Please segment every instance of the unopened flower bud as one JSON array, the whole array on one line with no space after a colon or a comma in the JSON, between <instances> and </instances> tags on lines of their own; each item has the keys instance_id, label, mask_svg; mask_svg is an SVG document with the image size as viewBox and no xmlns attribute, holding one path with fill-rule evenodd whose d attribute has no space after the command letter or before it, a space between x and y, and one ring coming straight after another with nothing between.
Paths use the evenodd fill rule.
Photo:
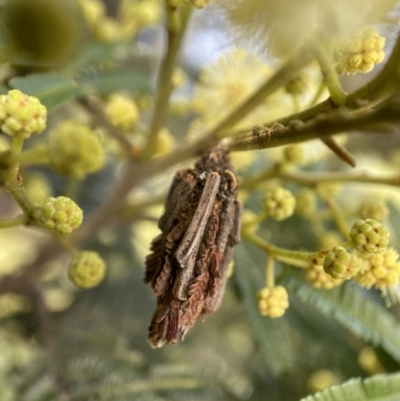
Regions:
<instances>
[{"instance_id":1,"label":"unopened flower bud","mask_svg":"<svg viewBox=\"0 0 400 401\"><path fill-rule=\"evenodd\" d=\"M81 225L83 217L83 213L77 204L67 197L60 196L56 198L50 197L47 199L41 208L39 216L39 220L41 224L48 229L56 231L57 233L65 235L70 233Z\"/></svg>"},{"instance_id":2,"label":"unopened flower bud","mask_svg":"<svg viewBox=\"0 0 400 401\"><path fill-rule=\"evenodd\" d=\"M33 133L39 134L45 129L46 125L47 111L37 98L25 94L20 91L15 89L16 90L10 90L7 95L0 95L0 118L1 130L6 134L12 136L19 136L23 138L28 138Z\"/></svg>"},{"instance_id":3,"label":"unopened flower bud","mask_svg":"<svg viewBox=\"0 0 400 401\"><path fill-rule=\"evenodd\" d=\"M268 316L274 318L281 317L289 306L288 295L287 290L282 286L277 286L271 289L266 287L259 291L257 294L258 305L261 316Z\"/></svg>"},{"instance_id":4,"label":"unopened flower bud","mask_svg":"<svg viewBox=\"0 0 400 401\"><path fill-rule=\"evenodd\" d=\"M72 120L60 122L50 135L48 148L50 161L51 166L57 173L76 178L82 178L88 174L100 170L104 162L104 151L100 137L88 125Z\"/></svg>"},{"instance_id":5,"label":"unopened flower bud","mask_svg":"<svg viewBox=\"0 0 400 401\"><path fill-rule=\"evenodd\" d=\"M388 216L389 211L384 201L377 199L371 199L364 202L361 206L360 211L360 215L363 219L370 218L379 222L385 221Z\"/></svg>"},{"instance_id":6,"label":"unopened flower bud","mask_svg":"<svg viewBox=\"0 0 400 401\"><path fill-rule=\"evenodd\" d=\"M96 286L104 279L105 273L105 269L106 265L102 258L95 252L89 251L79 252L79 255L73 258L68 268L68 276L72 283L77 287L82 289L86 289L91 288Z\"/></svg>"},{"instance_id":7,"label":"unopened flower bud","mask_svg":"<svg viewBox=\"0 0 400 401\"><path fill-rule=\"evenodd\" d=\"M295 207L296 201L294 197L290 191L284 188L280 187L275 189L268 192L264 200L264 208L268 215L275 220L279 221L284 220L293 215Z\"/></svg>"},{"instance_id":8,"label":"unopened flower bud","mask_svg":"<svg viewBox=\"0 0 400 401\"><path fill-rule=\"evenodd\" d=\"M359 252L365 255L375 253L379 253L385 251L388 244L389 238L389 233L386 227L381 224L375 220L367 218L368 219L360 220L356 221L351 229L350 234L350 238L352 242L355 249Z\"/></svg>"}]
</instances>

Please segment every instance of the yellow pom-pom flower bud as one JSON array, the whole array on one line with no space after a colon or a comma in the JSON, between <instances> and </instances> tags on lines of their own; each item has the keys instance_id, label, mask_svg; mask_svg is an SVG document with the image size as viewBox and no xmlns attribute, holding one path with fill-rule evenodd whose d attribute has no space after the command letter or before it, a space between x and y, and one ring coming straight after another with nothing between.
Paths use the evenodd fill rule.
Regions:
<instances>
[{"instance_id":1,"label":"yellow pom-pom flower bud","mask_svg":"<svg viewBox=\"0 0 400 401\"><path fill-rule=\"evenodd\" d=\"M388 208L384 201L376 199L367 200L361 205L359 215L364 219L370 218L377 221L381 223L381 222L385 221L388 216L389 212Z\"/></svg>"},{"instance_id":2,"label":"yellow pom-pom flower bud","mask_svg":"<svg viewBox=\"0 0 400 401\"><path fill-rule=\"evenodd\" d=\"M381 224L375 220L367 218L367 219L356 221L351 229L349 236L355 249L359 252L366 255L374 253L379 253L385 251L389 240L389 230Z\"/></svg>"},{"instance_id":3,"label":"yellow pom-pom flower bud","mask_svg":"<svg viewBox=\"0 0 400 401\"><path fill-rule=\"evenodd\" d=\"M264 208L268 215L275 220L280 221L284 220L293 215L295 207L296 202L295 198L290 191L284 188L280 187L275 189L268 192L264 200Z\"/></svg>"},{"instance_id":4,"label":"yellow pom-pom flower bud","mask_svg":"<svg viewBox=\"0 0 400 401\"><path fill-rule=\"evenodd\" d=\"M277 286L271 289L266 287L259 291L256 296L260 313L263 316L268 316L272 318L276 318L280 317L284 315L285 311L289 306L288 294L286 289L282 286Z\"/></svg>"},{"instance_id":5,"label":"yellow pom-pom flower bud","mask_svg":"<svg viewBox=\"0 0 400 401\"><path fill-rule=\"evenodd\" d=\"M375 351L372 347L364 347L360 352L358 356L358 360L359 366L371 375L372 375L384 372L384 369Z\"/></svg>"},{"instance_id":6,"label":"yellow pom-pom flower bud","mask_svg":"<svg viewBox=\"0 0 400 401\"><path fill-rule=\"evenodd\" d=\"M102 0L76 0L89 26L93 28L98 22L100 20L105 16L106 12L105 5Z\"/></svg>"},{"instance_id":7,"label":"yellow pom-pom flower bud","mask_svg":"<svg viewBox=\"0 0 400 401\"><path fill-rule=\"evenodd\" d=\"M175 145L175 139L167 128L162 128L159 132L157 138L157 142L156 146L155 155L160 155L168 153Z\"/></svg>"},{"instance_id":8,"label":"yellow pom-pom flower bud","mask_svg":"<svg viewBox=\"0 0 400 401\"><path fill-rule=\"evenodd\" d=\"M25 94L20 91L15 89L16 90L10 90L7 95L0 95L0 118L1 130L6 134L12 136L18 136L24 138L28 138L33 133L39 134L45 129L46 125L47 111L37 98Z\"/></svg>"},{"instance_id":9,"label":"yellow pom-pom flower bud","mask_svg":"<svg viewBox=\"0 0 400 401\"><path fill-rule=\"evenodd\" d=\"M119 16L125 39L128 39L132 37L145 27L160 23L162 19L162 3L157 0L148 0L139 2L130 0L125 0L120 3ZM176 5L170 4L171 7L179 7L179 4Z\"/></svg>"},{"instance_id":10,"label":"yellow pom-pom flower bud","mask_svg":"<svg viewBox=\"0 0 400 401\"><path fill-rule=\"evenodd\" d=\"M381 290L394 285L398 283L400 279L400 264L398 252L392 248L388 248L384 253L374 254L368 257L363 257L365 264L361 272L356 276L356 280L361 286L369 288L375 285L375 287Z\"/></svg>"},{"instance_id":11,"label":"yellow pom-pom flower bud","mask_svg":"<svg viewBox=\"0 0 400 401\"><path fill-rule=\"evenodd\" d=\"M370 72L374 67L382 62L385 56L383 50L385 43L385 39L379 35L375 28L369 27L360 31L352 38L350 38L340 44L335 53L336 69L339 74L348 73L346 74L365 73Z\"/></svg>"},{"instance_id":12,"label":"yellow pom-pom flower bud","mask_svg":"<svg viewBox=\"0 0 400 401\"><path fill-rule=\"evenodd\" d=\"M68 276L71 282L78 288L83 289L93 288L102 282L104 278L106 265L102 258L95 252L89 251L79 252L79 254L73 258L68 268Z\"/></svg>"},{"instance_id":13,"label":"yellow pom-pom flower bud","mask_svg":"<svg viewBox=\"0 0 400 401\"><path fill-rule=\"evenodd\" d=\"M68 120L60 123L50 135L49 140L48 149L51 166L57 173L68 176L78 178L82 178L89 173L96 172L102 168L104 161L104 150L99 135L95 132L87 125L73 120Z\"/></svg>"},{"instance_id":14,"label":"yellow pom-pom flower bud","mask_svg":"<svg viewBox=\"0 0 400 401\"><path fill-rule=\"evenodd\" d=\"M341 183L334 181L329 181L325 182L322 182L317 185L315 189L317 193L322 199L327 200L331 199L337 196L341 190L343 188L342 187Z\"/></svg>"},{"instance_id":15,"label":"yellow pom-pom flower bud","mask_svg":"<svg viewBox=\"0 0 400 401\"><path fill-rule=\"evenodd\" d=\"M94 33L96 37L101 41L105 43L110 43L117 42L121 41L124 37L123 29L119 22L115 19L110 17L102 17L97 23L94 27Z\"/></svg>"},{"instance_id":16,"label":"yellow pom-pom flower bud","mask_svg":"<svg viewBox=\"0 0 400 401\"><path fill-rule=\"evenodd\" d=\"M29 198L34 204L42 204L45 200L51 196L52 191L51 186L47 179L45 175L38 173L33 173L24 178L25 188Z\"/></svg>"},{"instance_id":17,"label":"yellow pom-pom flower bud","mask_svg":"<svg viewBox=\"0 0 400 401\"><path fill-rule=\"evenodd\" d=\"M325 259L323 265L324 271L332 277L338 279L343 279L347 272L347 265L350 260L350 255L345 248L339 246L333 248L328 254Z\"/></svg>"},{"instance_id":18,"label":"yellow pom-pom flower bud","mask_svg":"<svg viewBox=\"0 0 400 401\"><path fill-rule=\"evenodd\" d=\"M136 2L131 5L132 9L131 13L134 14L134 18L138 23L141 27L150 26L159 23L162 19L162 8L157 0L156 1L152 1L146 0L148 1Z\"/></svg>"},{"instance_id":19,"label":"yellow pom-pom flower bud","mask_svg":"<svg viewBox=\"0 0 400 401\"><path fill-rule=\"evenodd\" d=\"M107 116L112 124L118 128L124 131L129 131L135 125L139 118L139 112L138 108L136 104L133 100L126 96L122 94L113 94L110 98L106 105L105 111Z\"/></svg>"},{"instance_id":20,"label":"yellow pom-pom flower bud","mask_svg":"<svg viewBox=\"0 0 400 401\"><path fill-rule=\"evenodd\" d=\"M329 388L336 384L340 384L340 379L334 372L329 370L322 369L316 371L311 374L307 381L307 387L309 391L313 393L319 391Z\"/></svg>"},{"instance_id":21,"label":"yellow pom-pom flower bud","mask_svg":"<svg viewBox=\"0 0 400 401\"><path fill-rule=\"evenodd\" d=\"M56 198L49 197L42 206L40 211L39 218L40 223L45 227L58 233L64 235L69 234L81 225L83 217L83 213L77 204L67 197L60 196Z\"/></svg>"},{"instance_id":22,"label":"yellow pom-pom flower bud","mask_svg":"<svg viewBox=\"0 0 400 401\"><path fill-rule=\"evenodd\" d=\"M344 280L334 278L330 275L325 272L323 266L314 264L313 263L309 269L308 269L306 274L306 278L315 288L330 289L340 285Z\"/></svg>"},{"instance_id":23,"label":"yellow pom-pom flower bud","mask_svg":"<svg viewBox=\"0 0 400 401\"><path fill-rule=\"evenodd\" d=\"M354 276L360 271L361 267L361 262L359 257L355 254L351 254L344 248L340 246L336 246L329 252L324 261L323 265L324 271L332 277L336 279L341 279L345 280L349 279Z\"/></svg>"},{"instance_id":24,"label":"yellow pom-pom flower bud","mask_svg":"<svg viewBox=\"0 0 400 401\"><path fill-rule=\"evenodd\" d=\"M314 191L307 188L301 188L295 193L296 203L295 212L302 216L310 216L316 211L317 205L317 199Z\"/></svg>"}]
</instances>

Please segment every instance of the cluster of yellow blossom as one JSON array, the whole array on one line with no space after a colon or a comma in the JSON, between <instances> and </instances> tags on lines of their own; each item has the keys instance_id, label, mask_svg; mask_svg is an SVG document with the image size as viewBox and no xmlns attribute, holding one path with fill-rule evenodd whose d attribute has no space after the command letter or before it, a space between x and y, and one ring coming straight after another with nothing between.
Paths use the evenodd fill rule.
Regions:
<instances>
[{"instance_id":1,"label":"cluster of yellow blossom","mask_svg":"<svg viewBox=\"0 0 400 401\"><path fill-rule=\"evenodd\" d=\"M385 227L373 220L366 219L355 222L350 233L350 240L354 250L350 252L342 246L335 246L329 250L322 251L313 259L313 263L307 271L306 278L317 288L324 288L329 289L341 284L342 281L354 278L359 285L368 288L374 286L385 294L387 290L395 287L400 281L400 262L398 252L392 248L386 248L389 234ZM365 243L364 239L368 241L369 247L369 252L365 247L359 248L359 242ZM364 231L366 226L372 230Z\"/></svg>"},{"instance_id":2,"label":"cluster of yellow blossom","mask_svg":"<svg viewBox=\"0 0 400 401\"><path fill-rule=\"evenodd\" d=\"M370 72L374 67L382 62L385 55L383 51L385 43L385 38L379 35L375 28L372 27L368 27L357 33L353 38L349 38L339 45L335 53L336 70L339 74L348 73L346 74L365 73Z\"/></svg>"},{"instance_id":3,"label":"cluster of yellow blossom","mask_svg":"<svg viewBox=\"0 0 400 401\"><path fill-rule=\"evenodd\" d=\"M289 306L288 295L287 290L282 286L277 286L270 289L266 287L261 290L257 293L257 298L259 310L262 316L268 316L274 318L281 317Z\"/></svg>"},{"instance_id":4,"label":"cluster of yellow blossom","mask_svg":"<svg viewBox=\"0 0 400 401\"><path fill-rule=\"evenodd\" d=\"M398 252L392 248L388 248L384 252L362 257L365 262L364 267L355 278L356 280L361 286L369 288L374 285L377 289L382 289L396 285L400 279L400 264Z\"/></svg>"},{"instance_id":5,"label":"cluster of yellow blossom","mask_svg":"<svg viewBox=\"0 0 400 401\"><path fill-rule=\"evenodd\" d=\"M47 110L36 97L29 96L15 89L9 91L7 95L0 95L0 126L3 133L12 136L18 136L22 138L29 138L32 133L40 134L46 127Z\"/></svg>"},{"instance_id":6,"label":"cluster of yellow blossom","mask_svg":"<svg viewBox=\"0 0 400 401\"><path fill-rule=\"evenodd\" d=\"M335 287L340 285L343 281L342 279L336 279L331 276L325 272L323 266L321 265L312 264L310 268L307 270L306 277L309 282L316 288L331 289Z\"/></svg>"},{"instance_id":7,"label":"cluster of yellow blossom","mask_svg":"<svg viewBox=\"0 0 400 401\"><path fill-rule=\"evenodd\" d=\"M203 122L208 126L218 123L258 89L261 84L273 73L273 69L259 58L243 49L237 49L220 56L213 64L202 69L195 90L193 107ZM286 113L288 106L288 99L282 95L283 90L273 95L260 105L237 125L236 128L253 126L255 122L270 120L281 117Z\"/></svg>"},{"instance_id":8,"label":"cluster of yellow blossom","mask_svg":"<svg viewBox=\"0 0 400 401\"><path fill-rule=\"evenodd\" d=\"M100 40L107 43L128 40L135 36L142 28L160 23L162 15L162 3L158 0L124 0L120 2L117 19L107 16L104 4L101 0L76 0L89 26L96 37Z\"/></svg>"},{"instance_id":9,"label":"cluster of yellow blossom","mask_svg":"<svg viewBox=\"0 0 400 401\"><path fill-rule=\"evenodd\" d=\"M112 124L120 129L124 131L130 131L137 122L139 118L139 111L138 107L134 101L126 95L119 93L115 93L110 96L106 105L105 111L107 116Z\"/></svg>"}]
</instances>

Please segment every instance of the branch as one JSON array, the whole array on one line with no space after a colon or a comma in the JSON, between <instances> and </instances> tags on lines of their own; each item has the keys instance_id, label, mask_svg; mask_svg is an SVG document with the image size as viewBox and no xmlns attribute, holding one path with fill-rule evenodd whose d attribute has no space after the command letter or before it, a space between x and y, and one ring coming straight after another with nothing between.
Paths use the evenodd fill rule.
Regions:
<instances>
[{"instance_id":1,"label":"branch","mask_svg":"<svg viewBox=\"0 0 400 401\"><path fill-rule=\"evenodd\" d=\"M95 121L99 126L104 127L108 134L118 141L122 150L125 152L128 158L133 158L135 153L132 145L123 132L113 125L111 123L98 103L94 99L87 97L82 97L78 99L78 103L92 116Z\"/></svg>"},{"instance_id":2,"label":"branch","mask_svg":"<svg viewBox=\"0 0 400 401\"><path fill-rule=\"evenodd\" d=\"M352 167L356 167L356 162L354 157L346 148L342 146L338 143L330 136L321 139L324 144L334 153L342 160L348 164Z\"/></svg>"},{"instance_id":3,"label":"branch","mask_svg":"<svg viewBox=\"0 0 400 401\"><path fill-rule=\"evenodd\" d=\"M229 113L227 117L210 132L207 135L211 136L217 133L221 134L221 132L233 127L257 107L265 99L286 83L298 73L304 67L311 63L312 59L312 54L308 49L309 45L307 44L298 50L296 54L289 59L270 77L247 99L242 103L238 105L236 109Z\"/></svg>"},{"instance_id":4,"label":"branch","mask_svg":"<svg viewBox=\"0 0 400 401\"><path fill-rule=\"evenodd\" d=\"M355 113L351 114L340 110L327 114L323 114L314 120L303 123L297 120L285 128L281 128L276 124L271 128L252 132L251 134L232 139L229 145L230 150L235 151L241 151L271 148L289 144L302 142L317 138L321 138L346 131L367 129L369 132L371 129L371 125L390 122L394 123L400 121L400 116L396 108L391 109L386 107L379 109L375 112L366 111L362 113Z\"/></svg>"},{"instance_id":5,"label":"branch","mask_svg":"<svg viewBox=\"0 0 400 401\"><path fill-rule=\"evenodd\" d=\"M157 142L158 134L165 122L168 111L168 106L170 95L172 91L172 87L171 83L174 70L180 53L181 45L191 14L191 7L187 7L173 8L167 4L167 23L168 46L166 54L161 64L158 77L154 111L143 156L145 160L150 159L154 153Z\"/></svg>"},{"instance_id":6,"label":"branch","mask_svg":"<svg viewBox=\"0 0 400 401\"><path fill-rule=\"evenodd\" d=\"M367 84L354 92L347 95L344 104L345 107L351 110L360 110L372 107L383 101L399 91L400 83L400 33L396 41L391 54L387 62L378 74ZM330 97L324 101L315 106L301 112L280 119L276 122L286 126L293 120L307 121L322 113L327 113L337 108ZM274 123L268 122L264 126L269 126Z\"/></svg>"},{"instance_id":7,"label":"branch","mask_svg":"<svg viewBox=\"0 0 400 401\"><path fill-rule=\"evenodd\" d=\"M141 184L151 177L179 163L200 155L205 151L219 143L222 136L221 128L227 127L236 119L235 115L240 112L239 108L245 107L246 103L235 110L217 127L209 131L206 135L195 142L184 145L166 155L142 164L138 164L128 160L122 172L119 180L111 190L109 196L103 203L86 221L73 237L73 241L85 240L99 231L115 214L120 208L129 192L135 187ZM251 141L243 143L243 137L237 142L233 141L230 148L240 150L260 149L261 145L265 147L274 147L332 135L350 129L365 128L370 129L370 125L377 123L368 118L368 113L351 118L342 118L338 112L323 119L306 124L295 129L288 127L265 136L263 145L256 141L251 145ZM350 108L359 109L374 105L393 94L397 88L392 81L399 75L397 62L400 58L400 35L390 58L380 74L365 86L346 97L346 106ZM288 123L293 120L301 120L306 121L321 113L332 111L335 107L329 99L316 106L297 114L285 118L278 121ZM283 72L276 72L264 86L265 93L272 93L277 87L277 81L281 86L283 77L291 78L284 73L287 67L283 66ZM337 128L333 125L337 123Z\"/></svg>"},{"instance_id":8,"label":"branch","mask_svg":"<svg viewBox=\"0 0 400 401\"><path fill-rule=\"evenodd\" d=\"M256 175L252 177L245 178L239 188L247 190L252 189L270 179L280 179L298 183L301 184L312 187L321 182L347 182L388 185L398 187L400 186L400 174L380 177L378 176L373 176L366 172L362 171L346 173L326 173L328 172L315 173L307 172L307 173L272 169Z\"/></svg>"}]
</instances>

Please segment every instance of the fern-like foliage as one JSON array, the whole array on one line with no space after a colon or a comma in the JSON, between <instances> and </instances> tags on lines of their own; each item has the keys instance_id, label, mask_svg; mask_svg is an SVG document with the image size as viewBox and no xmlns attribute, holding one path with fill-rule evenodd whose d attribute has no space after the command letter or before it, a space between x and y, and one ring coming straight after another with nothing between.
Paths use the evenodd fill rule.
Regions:
<instances>
[{"instance_id":1,"label":"fern-like foliage","mask_svg":"<svg viewBox=\"0 0 400 401\"><path fill-rule=\"evenodd\" d=\"M400 373L387 375L379 375L365 380L357 379L352 379L341 385L335 386L329 389L301 399L301 401L374 401L398 401L400 398Z\"/></svg>"},{"instance_id":2,"label":"fern-like foliage","mask_svg":"<svg viewBox=\"0 0 400 401\"><path fill-rule=\"evenodd\" d=\"M292 276L286 282L288 286L299 301L316 308L327 316L333 318L357 336L376 345L380 345L398 361L400 361L400 325L392 314L383 306L376 302L357 286L349 283L332 290L321 290L315 288L294 276Z\"/></svg>"},{"instance_id":3,"label":"fern-like foliage","mask_svg":"<svg viewBox=\"0 0 400 401\"><path fill-rule=\"evenodd\" d=\"M240 376L233 369L197 364L187 364L168 362L154 364L149 357L134 349L130 344L129 336L109 327L96 328L91 325L79 324L66 318L59 328L58 340L63 346L53 360L40 356L22 370L13 373L12 378L17 399L23 401L57 401L64 392L76 401L117 401L140 400L144 401L191 400L208 400L212 399L245 400L251 395L252 388L248 380ZM56 380L56 374L60 379Z\"/></svg>"}]
</instances>

